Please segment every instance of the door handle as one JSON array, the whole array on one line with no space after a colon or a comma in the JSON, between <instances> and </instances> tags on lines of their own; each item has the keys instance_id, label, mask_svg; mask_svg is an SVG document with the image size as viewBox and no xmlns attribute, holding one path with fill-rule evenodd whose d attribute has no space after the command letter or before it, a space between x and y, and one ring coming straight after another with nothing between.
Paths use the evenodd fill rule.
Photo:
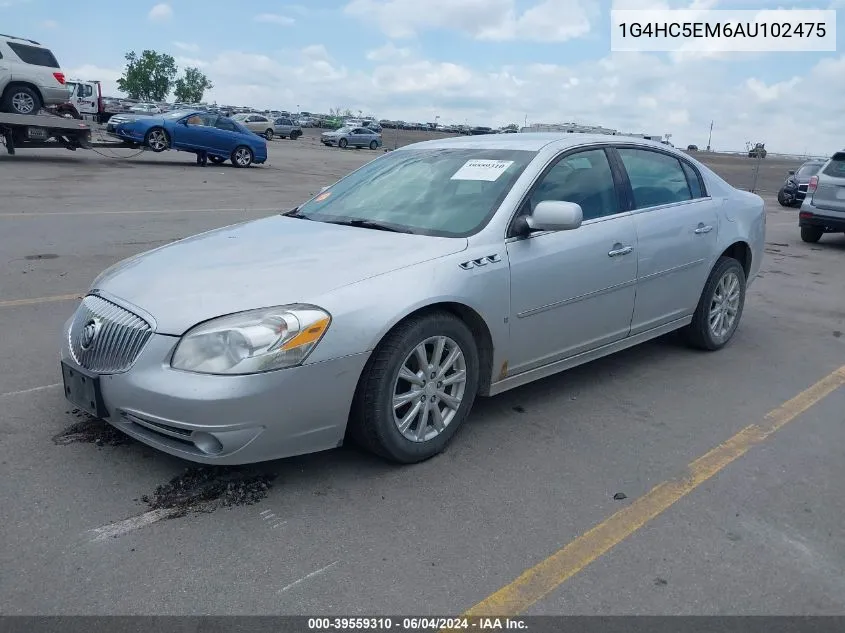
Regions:
<instances>
[{"instance_id":1,"label":"door handle","mask_svg":"<svg viewBox=\"0 0 845 633\"><path fill-rule=\"evenodd\" d=\"M612 257L624 255L631 253L633 250L633 246L624 246L617 244L614 249L608 252L608 256Z\"/></svg>"},{"instance_id":2,"label":"door handle","mask_svg":"<svg viewBox=\"0 0 845 633\"><path fill-rule=\"evenodd\" d=\"M697 234L704 234L708 233L712 231L713 227L708 225L706 226L701 224L695 229L694 233Z\"/></svg>"}]
</instances>

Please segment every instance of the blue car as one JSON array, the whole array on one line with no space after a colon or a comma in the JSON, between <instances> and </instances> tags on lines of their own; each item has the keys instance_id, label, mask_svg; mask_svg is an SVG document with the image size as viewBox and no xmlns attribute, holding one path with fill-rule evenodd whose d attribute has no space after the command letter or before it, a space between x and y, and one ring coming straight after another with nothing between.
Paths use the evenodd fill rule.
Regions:
<instances>
[{"instance_id":1,"label":"blue car","mask_svg":"<svg viewBox=\"0 0 845 633\"><path fill-rule=\"evenodd\" d=\"M218 164L230 159L234 166L243 168L267 162L267 145L265 139L252 132L241 124L229 118L208 112L192 110L178 110L159 115L140 117L117 125L112 134L122 140L148 147L155 152L162 152L169 149L194 153L199 155L204 151L210 161Z\"/></svg>"}]
</instances>

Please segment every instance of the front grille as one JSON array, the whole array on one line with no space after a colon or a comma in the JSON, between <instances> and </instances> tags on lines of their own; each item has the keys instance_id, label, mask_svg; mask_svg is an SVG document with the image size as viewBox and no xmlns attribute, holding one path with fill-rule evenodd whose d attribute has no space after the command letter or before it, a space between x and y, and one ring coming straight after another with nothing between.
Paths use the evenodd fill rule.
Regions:
<instances>
[{"instance_id":1,"label":"front grille","mask_svg":"<svg viewBox=\"0 0 845 633\"><path fill-rule=\"evenodd\" d=\"M126 372L133 364L152 334L152 327L144 319L121 307L96 295L87 295L83 300L75 314L68 332L69 347L74 360L82 367L96 373L105 374Z\"/></svg>"}]
</instances>

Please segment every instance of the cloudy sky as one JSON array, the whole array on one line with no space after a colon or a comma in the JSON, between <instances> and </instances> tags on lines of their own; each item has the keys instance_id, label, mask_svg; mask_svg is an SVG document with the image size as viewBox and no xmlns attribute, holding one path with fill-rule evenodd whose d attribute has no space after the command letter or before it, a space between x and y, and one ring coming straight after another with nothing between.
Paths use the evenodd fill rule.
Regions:
<instances>
[{"instance_id":1,"label":"cloudy sky","mask_svg":"<svg viewBox=\"0 0 845 633\"><path fill-rule=\"evenodd\" d=\"M282 0L171 0L163 4L148 0L112 1L0 0L0 23L4 32L38 40L53 50L69 77L102 80L107 91L115 95L125 51L149 48L172 54L180 66L199 66L216 85L207 98L221 104L318 111L338 106L384 118L494 125L572 121L652 134L671 133L674 144L706 146L710 121L715 120L712 145L719 150L743 150L747 141L764 141L772 152L828 153L845 147L842 106L845 101L845 57L843 53L845 0L558 0L317 0L292 5ZM839 9L837 53L736 53L706 56L610 51L610 5L617 9L710 7L724 9L794 8Z\"/></svg>"}]
</instances>

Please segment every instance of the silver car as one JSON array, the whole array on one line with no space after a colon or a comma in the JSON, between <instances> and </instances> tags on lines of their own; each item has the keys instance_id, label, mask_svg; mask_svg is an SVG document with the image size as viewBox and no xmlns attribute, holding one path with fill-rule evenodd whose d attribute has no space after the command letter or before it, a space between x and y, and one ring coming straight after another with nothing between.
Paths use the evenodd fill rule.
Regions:
<instances>
[{"instance_id":1,"label":"silver car","mask_svg":"<svg viewBox=\"0 0 845 633\"><path fill-rule=\"evenodd\" d=\"M294 141L303 134L300 125L288 117L277 117L274 121L274 134L282 138L282 139L289 138Z\"/></svg>"},{"instance_id":2,"label":"silver car","mask_svg":"<svg viewBox=\"0 0 845 633\"><path fill-rule=\"evenodd\" d=\"M799 226L802 240L811 243L817 243L825 233L838 232L845 232L845 150L836 153L823 164L816 174L810 178L806 195L799 210Z\"/></svg>"},{"instance_id":3,"label":"silver car","mask_svg":"<svg viewBox=\"0 0 845 633\"><path fill-rule=\"evenodd\" d=\"M762 198L734 188L698 161L658 143L611 136L530 134L448 138L405 146L367 163L290 212L206 232L122 261L101 274L64 327L61 363L66 396L72 403L151 446L192 461L221 464L257 462L334 448L349 437L389 460L411 464L439 453L466 419L477 396L491 396L679 329L694 347L714 351L729 343L740 322L747 288L759 271L764 247L765 216Z\"/></svg>"},{"instance_id":4,"label":"silver car","mask_svg":"<svg viewBox=\"0 0 845 633\"><path fill-rule=\"evenodd\" d=\"M374 150L382 146L382 139L381 134L364 127L342 127L334 131L326 132L321 135L321 142L327 146L336 146L340 148L345 148L349 146L360 148L369 147L367 148Z\"/></svg>"},{"instance_id":5,"label":"silver car","mask_svg":"<svg viewBox=\"0 0 845 633\"><path fill-rule=\"evenodd\" d=\"M70 91L65 82L65 76L53 53L37 41L0 34L0 109L11 114L36 115L45 106L59 105L68 101L70 97Z\"/></svg>"},{"instance_id":6,"label":"silver car","mask_svg":"<svg viewBox=\"0 0 845 633\"><path fill-rule=\"evenodd\" d=\"M266 140L272 140L275 133L274 124L273 120L266 116L261 114L249 113L243 113L232 116L232 119L239 122L251 131L265 137Z\"/></svg>"}]
</instances>

